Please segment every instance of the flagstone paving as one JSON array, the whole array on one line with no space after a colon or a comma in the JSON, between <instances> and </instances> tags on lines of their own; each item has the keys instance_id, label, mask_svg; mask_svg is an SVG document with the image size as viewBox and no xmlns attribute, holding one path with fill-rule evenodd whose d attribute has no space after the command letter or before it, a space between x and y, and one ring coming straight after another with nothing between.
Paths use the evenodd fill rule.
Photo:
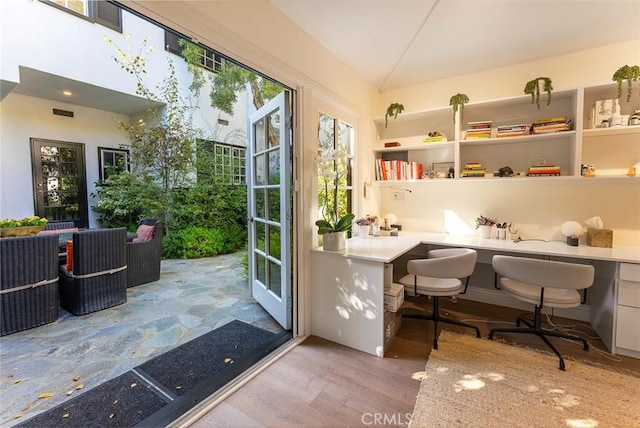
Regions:
<instances>
[{"instance_id":1,"label":"flagstone paving","mask_svg":"<svg viewBox=\"0 0 640 428\"><path fill-rule=\"evenodd\" d=\"M128 289L128 301L122 305L82 316L74 316L61 309L58 320L54 323L0 338L0 425L9 427L119 375L150 359L235 319L249 323L273 332L281 332L281 328L251 296L245 269L242 265L242 252L217 257L191 260L162 260L160 280ZM37 398L42 394L53 394L50 398Z\"/></svg>"}]
</instances>

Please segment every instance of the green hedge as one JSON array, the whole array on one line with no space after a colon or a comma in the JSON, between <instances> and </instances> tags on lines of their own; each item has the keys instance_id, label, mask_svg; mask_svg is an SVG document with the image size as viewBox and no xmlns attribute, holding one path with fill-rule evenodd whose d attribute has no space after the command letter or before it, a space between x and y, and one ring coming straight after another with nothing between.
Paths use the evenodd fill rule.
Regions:
<instances>
[{"instance_id":1,"label":"green hedge","mask_svg":"<svg viewBox=\"0 0 640 428\"><path fill-rule=\"evenodd\" d=\"M247 235L246 228L238 225L232 225L223 229L215 228L208 228L196 226L189 226L181 230L170 232L163 240L163 257L168 258L182 258L186 259L208 257L234 252L246 245Z\"/></svg>"}]
</instances>

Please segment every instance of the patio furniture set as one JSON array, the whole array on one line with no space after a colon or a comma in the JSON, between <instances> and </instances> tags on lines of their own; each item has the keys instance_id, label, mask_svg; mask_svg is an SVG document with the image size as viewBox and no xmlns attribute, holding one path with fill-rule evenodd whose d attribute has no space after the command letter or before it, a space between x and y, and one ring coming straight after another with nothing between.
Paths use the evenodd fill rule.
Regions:
<instances>
[{"instance_id":1,"label":"patio furniture set","mask_svg":"<svg viewBox=\"0 0 640 428\"><path fill-rule=\"evenodd\" d=\"M159 280L163 229L162 222L154 220L143 220L138 229L136 237L128 241L126 228L76 230L72 223L50 224L42 233L32 236L4 238L0 239L0 292L1 322L0 335L2 336L54 322L58 317L58 306L75 315L83 315L125 303L127 299L127 288ZM61 243L69 250L61 253Z\"/></svg>"}]
</instances>

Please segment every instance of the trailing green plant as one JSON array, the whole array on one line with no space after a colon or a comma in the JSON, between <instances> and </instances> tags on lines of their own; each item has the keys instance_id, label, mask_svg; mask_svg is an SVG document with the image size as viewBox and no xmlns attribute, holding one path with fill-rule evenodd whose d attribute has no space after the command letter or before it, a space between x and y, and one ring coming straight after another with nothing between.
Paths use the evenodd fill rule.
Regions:
<instances>
[{"instance_id":1,"label":"trailing green plant","mask_svg":"<svg viewBox=\"0 0 640 428\"><path fill-rule=\"evenodd\" d=\"M551 79L547 77L538 77L526 83L524 90L524 94L530 94L532 98L531 104L536 103L538 109L540 109L540 81L544 82L543 90L547 93L547 105L549 105L551 101L551 93L553 89Z\"/></svg>"},{"instance_id":2,"label":"trailing green plant","mask_svg":"<svg viewBox=\"0 0 640 428\"><path fill-rule=\"evenodd\" d=\"M197 226L189 226L184 229L171 232L163 238L163 257L187 259L209 257L235 252L246 244L247 236L246 228L239 226L233 226L222 229L216 228L208 228Z\"/></svg>"},{"instance_id":3,"label":"trailing green plant","mask_svg":"<svg viewBox=\"0 0 640 428\"><path fill-rule=\"evenodd\" d=\"M612 76L612 80L616 81L618 85L618 98L620 98L622 94L622 85L623 81L627 81L628 88L627 92L626 101L629 102L631 98L632 94L632 82L640 79L640 66L636 65L634 66L624 65L617 70Z\"/></svg>"},{"instance_id":4,"label":"trailing green plant","mask_svg":"<svg viewBox=\"0 0 640 428\"><path fill-rule=\"evenodd\" d=\"M387 127L388 123L388 119L389 117L393 117L393 119L396 119L398 115L404 111L404 107L403 104L397 103L391 103L388 107L386 111L385 118L385 128Z\"/></svg>"},{"instance_id":5,"label":"trailing green plant","mask_svg":"<svg viewBox=\"0 0 640 428\"><path fill-rule=\"evenodd\" d=\"M457 93L450 98L450 104L453 108L453 120L455 124L455 117L458 110L460 109L460 113L461 121L463 116L464 110L464 105L469 102L469 97L465 94L461 93Z\"/></svg>"}]
</instances>

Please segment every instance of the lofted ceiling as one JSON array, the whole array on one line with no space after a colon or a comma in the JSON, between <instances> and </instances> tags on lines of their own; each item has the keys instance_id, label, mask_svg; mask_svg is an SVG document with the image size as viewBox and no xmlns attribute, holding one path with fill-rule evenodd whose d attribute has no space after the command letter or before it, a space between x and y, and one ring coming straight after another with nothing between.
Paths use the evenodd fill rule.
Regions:
<instances>
[{"instance_id":1,"label":"lofted ceiling","mask_svg":"<svg viewBox=\"0 0 640 428\"><path fill-rule=\"evenodd\" d=\"M477 72L536 60L640 38L640 0L324 0L320 1L270 0L274 5L314 39L380 90L391 89L428 81ZM631 57L640 60L640 52L634 52Z\"/></svg>"}]
</instances>

